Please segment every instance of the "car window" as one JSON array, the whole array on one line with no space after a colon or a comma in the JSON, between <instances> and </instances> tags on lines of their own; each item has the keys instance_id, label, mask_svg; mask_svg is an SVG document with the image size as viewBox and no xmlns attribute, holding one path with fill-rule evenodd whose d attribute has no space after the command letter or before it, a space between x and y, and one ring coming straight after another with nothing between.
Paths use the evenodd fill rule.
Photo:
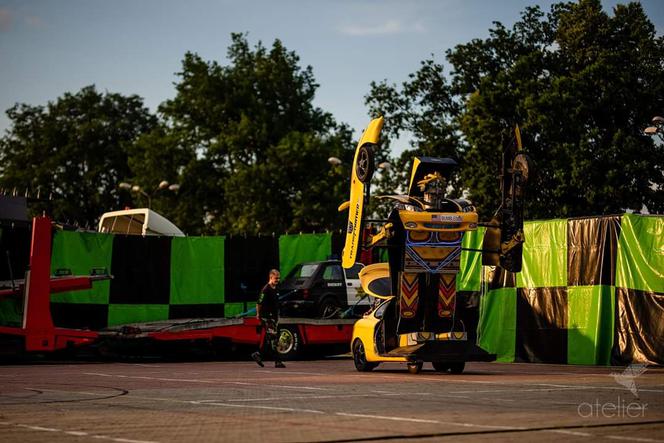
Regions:
<instances>
[{"instance_id":1,"label":"car window","mask_svg":"<svg viewBox=\"0 0 664 443\"><path fill-rule=\"evenodd\" d=\"M349 269L346 270L346 278L349 279L359 279L359 272L363 269L364 265L360 263L357 263Z\"/></svg>"},{"instance_id":2,"label":"car window","mask_svg":"<svg viewBox=\"0 0 664 443\"><path fill-rule=\"evenodd\" d=\"M318 265L314 264L310 265L302 265L302 266L295 277L296 278L308 278L312 276L318 267Z\"/></svg>"},{"instance_id":3,"label":"car window","mask_svg":"<svg viewBox=\"0 0 664 443\"><path fill-rule=\"evenodd\" d=\"M374 316L379 319L382 319L384 312L388 305L389 305L390 301L389 301L382 303L375 311Z\"/></svg>"},{"instance_id":4,"label":"car window","mask_svg":"<svg viewBox=\"0 0 664 443\"><path fill-rule=\"evenodd\" d=\"M307 278L312 276L315 272L319 265L315 264L303 264L300 273L299 278Z\"/></svg>"},{"instance_id":5,"label":"car window","mask_svg":"<svg viewBox=\"0 0 664 443\"><path fill-rule=\"evenodd\" d=\"M324 271L323 278L325 280L343 280L343 271L341 265L327 265Z\"/></svg>"},{"instance_id":6,"label":"car window","mask_svg":"<svg viewBox=\"0 0 664 443\"><path fill-rule=\"evenodd\" d=\"M288 273L287 277L283 280L292 280L305 279L312 276L316 270L319 264L298 264L292 271Z\"/></svg>"}]
</instances>

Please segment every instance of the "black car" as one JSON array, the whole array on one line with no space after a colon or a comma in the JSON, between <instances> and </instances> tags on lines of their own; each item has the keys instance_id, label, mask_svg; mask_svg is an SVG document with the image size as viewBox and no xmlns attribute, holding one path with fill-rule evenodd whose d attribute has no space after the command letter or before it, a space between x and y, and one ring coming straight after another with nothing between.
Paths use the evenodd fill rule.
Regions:
<instances>
[{"instance_id":1,"label":"black car","mask_svg":"<svg viewBox=\"0 0 664 443\"><path fill-rule=\"evenodd\" d=\"M330 318L337 317L351 306L355 310L368 309L370 302L360 287L359 272L365 266L357 262L352 268L344 270L339 259L298 264L282 281L280 287L282 315L305 317Z\"/></svg>"}]
</instances>

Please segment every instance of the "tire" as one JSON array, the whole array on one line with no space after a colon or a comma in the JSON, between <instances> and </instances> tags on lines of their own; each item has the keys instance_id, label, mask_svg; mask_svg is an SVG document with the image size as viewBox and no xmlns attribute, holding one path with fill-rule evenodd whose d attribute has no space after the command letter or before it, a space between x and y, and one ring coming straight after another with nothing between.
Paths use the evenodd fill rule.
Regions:
<instances>
[{"instance_id":1,"label":"tire","mask_svg":"<svg viewBox=\"0 0 664 443\"><path fill-rule=\"evenodd\" d=\"M292 360L298 357L301 353L301 339L299 331L297 327L281 327L279 330L279 335L277 339L277 352L282 360Z\"/></svg>"},{"instance_id":2,"label":"tire","mask_svg":"<svg viewBox=\"0 0 664 443\"><path fill-rule=\"evenodd\" d=\"M450 369L450 364L445 362L434 361L432 364L433 368L438 372L448 372Z\"/></svg>"},{"instance_id":3,"label":"tire","mask_svg":"<svg viewBox=\"0 0 664 443\"><path fill-rule=\"evenodd\" d=\"M359 180L363 183L369 182L372 178L374 172L374 168L373 145L369 144L365 144L360 147L358 152L356 164L356 174Z\"/></svg>"},{"instance_id":4,"label":"tire","mask_svg":"<svg viewBox=\"0 0 664 443\"><path fill-rule=\"evenodd\" d=\"M336 299L332 297L328 296L324 298L319 302L317 313L319 317L325 319L333 318L337 318L341 311L340 305Z\"/></svg>"},{"instance_id":5,"label":"tire","mask_svg":"<svg viewBox=\"0 0 664 443\"><path fill-rule=\"evenodd\" d=\"M411 374L418 374L421 370L423 365L423 361L417 361L413 362L407 362L408 372Z\"/></svg>"},{"instance_id":6,"label":"tire","mask_svg":"<svg viewBox=\"0 0 664 443\"><path fill-rule=\"evenodd\" d=\"M364 345L358 337L353 343L352 348L352 352L354 364L357 371L362 372L367 372L371 371L378 366L378 363L370 362L366 361L366 354L364 349Z\"/></svg>"},{"instance_id":7,"label":"tire","mask_svg":"<svg viewBox=\"0 0 664 443\"><path fill-rule=\"evenodd\" d=\"M465 366L465 362L454 362L449 364L451 373L454 374L461 374L464 370Z\"/></svg>"}]
</instances>

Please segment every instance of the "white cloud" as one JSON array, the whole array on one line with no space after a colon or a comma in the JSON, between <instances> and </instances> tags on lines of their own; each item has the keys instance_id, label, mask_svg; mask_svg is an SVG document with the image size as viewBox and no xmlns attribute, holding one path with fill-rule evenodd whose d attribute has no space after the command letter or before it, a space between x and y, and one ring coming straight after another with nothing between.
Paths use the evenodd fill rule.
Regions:
<instances>
[{"instance_id":1,"label":"white cloud","mask_svg":"<svg viewBox=\"0 0 664 443\"><path fill-rule=\"evenodd\" d=\"M343 34L353 36L392 35L390 34L410 33L414 32L418 33L422 33L426 31L425 27L420 23L416 23L405 25L400 20L388 20L382 23L374 25L368 25L346 24L340 26L339 31Z\"/></svg>"}]
</instances>

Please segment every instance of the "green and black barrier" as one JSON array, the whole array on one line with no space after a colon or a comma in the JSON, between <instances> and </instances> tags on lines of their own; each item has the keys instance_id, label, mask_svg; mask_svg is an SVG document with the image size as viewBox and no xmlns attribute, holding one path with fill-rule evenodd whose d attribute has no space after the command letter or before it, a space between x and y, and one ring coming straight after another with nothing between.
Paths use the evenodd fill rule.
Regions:
<instances>
[{"instance_id":1,"label":"green and black barrier","mask_svg":"<svg viewBox=\"0 0 664 443\"><path fill-rule=\"evenodd\" d=\"M467 328L474 330L476 324L481 346L505 362L517 361L601 365L628 363L634 361L664 364L664 217L626 214L622 216L612 216L526 222L522 272L516 274L482 267L480 252L462 251L461 270L457 277L457 290ZM56 326L97 330L112 325L180 318L232 317L252 307L270 268L280 268L283 277L299 262L323 260L342 253L343 235L335 233L252 237L141 237L65 231L56 231L53 241L52 272L65 267L75 274L88 274L92 268L106 268L115 277L110 281L96 282L91 290L52 295L52 313ZM22 305L7 297L0 302L0 324L15 326L20 322ZM481 247L484 230L480 230L464 235L463 246L474 250ZM3 231L0 240L5 245L18 240Z\"/></svg>"},{"instance_id":2,"label":"green and black barrier","mask_svg":"<svg viewBox=\"0 0 664 443\"><path fill-rule=\"evenodd\" d=\"M625 214L621 217L613 216L525 223L526 241L523 252L524 270L516 275L498 271L487 277L486 295L482 298L479 329L480 343L487 351L497 353L500 361L517 361L597 365L622 364L634 361L664 364L664 283L664 217Z\"/></svg>"},{"instance_id":3,"label":"green and black barrier","mask_svg":"<svg viewBox=\"0 0 664 443\"><path fill-rule=\"evenodd\" d=\"M95 283L91 290L54 294L52 298L52 314L56 326L97 330L113 325L184 318L206 318L233 317L254 306L260 288L266 283L269 269L280 268L284 276L298 262L324 260L334 253L332 245L341 243L332 239L339 234L310 234L251 237L238 236L226 237L150 237L115 235L66 231L56 231L53 242L52 273L65 267L75 274L88 274L92 268L106 267L113 276L112 280ZM20 321L20 311L5 309Z\"/></svg>"}]
</instances>

